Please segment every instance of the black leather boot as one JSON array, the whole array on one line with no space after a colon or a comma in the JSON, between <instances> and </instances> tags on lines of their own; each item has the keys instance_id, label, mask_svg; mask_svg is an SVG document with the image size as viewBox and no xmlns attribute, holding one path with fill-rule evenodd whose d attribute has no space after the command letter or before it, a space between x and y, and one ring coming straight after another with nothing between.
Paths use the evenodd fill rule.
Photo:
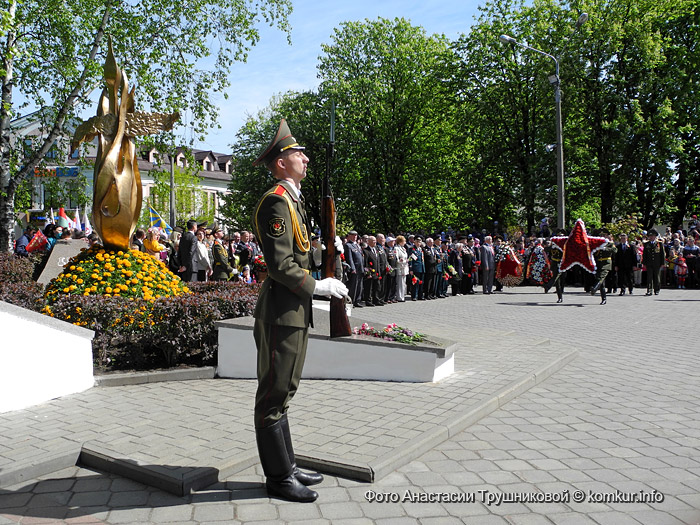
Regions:
<instances>
[{"instance_id":1,"label":"black leather boot","mask_svg":"<svg viewBox=\"0 0 700 525\"><path fill-rule=\"evenodd\" d=\"M306 473L299 470L295 462L295 458L287 416L286 412L280 420L283 433L288 457L293 469L293 474L296 479L304 485L308 486L321 483L324 479L322 475L318 473Z\"/></svg>"},{"instance_id":2,"label":"black leather boot","mask_svg":"<svg viewBox=\"0 0 700 525\"><path fill-rule=\"evenodd\" d=\"M279 421L265 428L256 429L256 439L262 466L266 477L266 487L269 495L296 502L314 502L318 496L317 492L310 490L299 481L293 474L293 468L288 456L282 426Z\"/></svg>"}]
</instances>

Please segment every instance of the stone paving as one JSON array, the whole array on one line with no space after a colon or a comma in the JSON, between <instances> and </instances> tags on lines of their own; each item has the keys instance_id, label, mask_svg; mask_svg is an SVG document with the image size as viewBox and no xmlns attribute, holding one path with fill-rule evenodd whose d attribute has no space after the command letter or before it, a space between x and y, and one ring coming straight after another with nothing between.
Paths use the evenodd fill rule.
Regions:
<instances>
[{"instance_id":1,"label":"stone paving","mask_svg":"<svg viewBox=\"0 0 700 525\"><path fill-rule=\"evenodd\" d=\"M440 336L466 342L492 340L483 350L492 348L495 367L512 360L517 367L518 347L501 343L517 335L529 341L545 337L564 347L577 347L580 357L552 376L484 418L371 484L328 476L318 490L321 497L313 504L299 505L266 498L258 465L252 466L211 487L182 499L116 476L76 467L0 489L0 523L75 522L131 523L210 522L243 523L395 523L626 524L700 524L700 430L698 388L700 382L696 339L699 293L687 290L663 290L660 296L651 298L638 295L610 298L606 306L578 291L566 294L564 305L554 305L554 297L526 287L501 294L461 297L373 309L378 321L394 322ZM294 406L299 423L292 428L299 448L305 448L324 425L302 417L303 410L322 403L327 392L304 384ZM344 409L351 412L364 397L365 382L329 382L325 387L347 399ZM496 501L499 496L520 493L564 499L545 503ZM405 385L400 398L420 406L422 398L412 393L430 385ZM436 499L439 493L452 494L463 502L411 502L419 497ZM451 400L452 391L440 404L426 407L420 417L438 411ZM382 495L389 502L367 501L368 490ZM632 493L644 503L613 502ZM170 384L175 399L184 384Z\"/></svg>"}]
</instances>

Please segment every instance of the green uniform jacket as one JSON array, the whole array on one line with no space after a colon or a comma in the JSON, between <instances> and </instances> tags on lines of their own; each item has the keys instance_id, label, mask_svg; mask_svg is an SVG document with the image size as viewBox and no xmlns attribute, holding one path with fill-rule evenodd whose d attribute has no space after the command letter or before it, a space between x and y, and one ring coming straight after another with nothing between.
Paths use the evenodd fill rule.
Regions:
<instances>
[{"instance_id":1,"label":"green uniform jacket","mask_svg":"<svg viewBox=\"0 0 700 525\"><path fill-rule=\"evenodd\" d=\"M600 249L595 252L594 256L598 270L612 270L613 266L613 257L617 250L616 246L613 243L609 242Z\"/></svg>"},{"instance_id":2,"label":"green uniform jacket","mask_svg":"<svg viewBox=\"0 0 700 525\"><path fill-rule=\"evenodd\" d=\"M234 269L228 264L228 254L224 246L217 240L214 244L212 249L213 259L213 272L211 278L213 280L229 280Z\"/></svg>"},{"instance_id":3,"label":"green uniform jacket","mask_svg":"<svg viewBox=\"0 0 700 525\"><path fill-rule=\"evenodd\" d=\"M666 254L664 245L658 239L654 245L649 241L645 242L642 259L643 264L649 269L659 270L665 263Z\"/></svg>"},{"instance_id":4,"label":"green uniform jacket","mask_svg":"<svg viewBox=\"0 0 700 525\"><path fill-rule=\"evenodd\" d=\"M311 251L305 251L295 238L293 224L287 197L291 200L297 223L304 238L309 239L306 229L306 219L304 207L287 181L281 181L263 196L256 207L253 217L253 226L267 265L268 276L261 286L254 314L255 318L271 324L303 328L308 327L311 319L312 296L316 283L309 273L311 266Z\"/></svg>"}]
</instances>

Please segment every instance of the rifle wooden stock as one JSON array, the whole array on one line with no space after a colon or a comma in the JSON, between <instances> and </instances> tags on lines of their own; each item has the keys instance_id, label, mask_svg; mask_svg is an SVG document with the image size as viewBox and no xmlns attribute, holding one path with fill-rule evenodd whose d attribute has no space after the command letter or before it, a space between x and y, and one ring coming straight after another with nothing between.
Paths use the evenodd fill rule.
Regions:
<instances>
[{"instance_id":1,"label":"rifle wooden stock","mask_svg":"<svg viewBox=\"0 0 700 525\"><path fill-rule=\"evenodd\" d=\"M335 245L335 239L336 235L335 222L336 213L333 199L328 191L322 199L321 208L322 236L327 249L323 252L322 275L325 278L336 278L336 263L338 254ZM330 301L330 337L350 336L352 332L346 310L344 299L331 296Z\"/></svg>"}]
</instances>

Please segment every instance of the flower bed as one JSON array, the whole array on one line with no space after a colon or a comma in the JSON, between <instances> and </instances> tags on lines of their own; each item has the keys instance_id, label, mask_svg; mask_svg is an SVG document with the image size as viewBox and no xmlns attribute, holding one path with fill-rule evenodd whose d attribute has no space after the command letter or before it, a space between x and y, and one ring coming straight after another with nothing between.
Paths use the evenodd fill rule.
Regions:
<instances>
[{"instance_id":1,"label":"flower bed","mask_svg":"<svg viewBox=\"0 0 700 525\"><path fill-rule=\"evenodd\" d=\"M200 366L216 363L217 339L216 321L252 314L257 298L259 285L227 282L190 283L187 287L155 258L138 252L109 253L99 249L83 251L69 262L65 271L45 287L31 280L33 261L10 254L0 255L0 300L20 306L95 331L92 342L94 367L98 371L125 370L143 370L155 368L168 368L184 364Z\"/></svg>"}]
</instances>

